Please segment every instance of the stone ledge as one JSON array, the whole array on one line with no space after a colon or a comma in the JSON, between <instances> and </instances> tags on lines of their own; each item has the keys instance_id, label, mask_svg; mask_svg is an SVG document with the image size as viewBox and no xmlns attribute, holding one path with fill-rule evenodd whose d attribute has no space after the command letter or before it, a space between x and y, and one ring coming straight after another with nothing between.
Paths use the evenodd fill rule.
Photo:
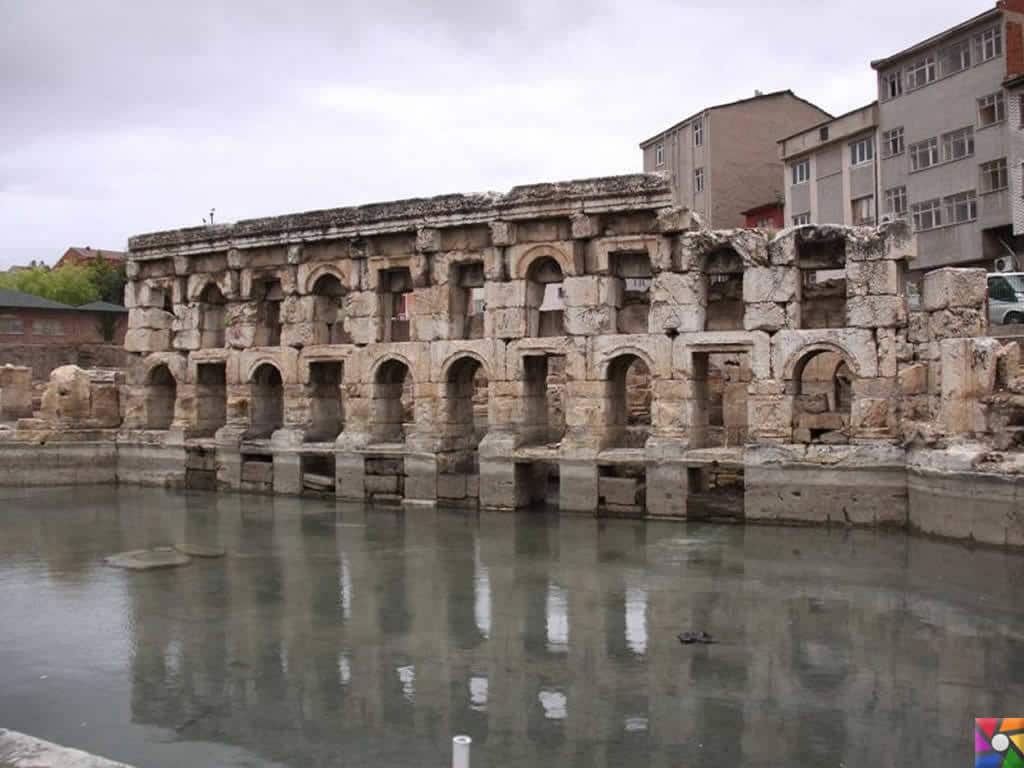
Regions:
<instances>
[{"instance_id":1,"label":"stone ledge","mask_svg":"<svg viewBox=\"0 0 1024 768\"><path fill-rule=\"evenodd\" d=\"M12 730L0 729L0 768L133 768L127 764L113 761L78 750L49 742Z\"/></svg>"}]
</instances>

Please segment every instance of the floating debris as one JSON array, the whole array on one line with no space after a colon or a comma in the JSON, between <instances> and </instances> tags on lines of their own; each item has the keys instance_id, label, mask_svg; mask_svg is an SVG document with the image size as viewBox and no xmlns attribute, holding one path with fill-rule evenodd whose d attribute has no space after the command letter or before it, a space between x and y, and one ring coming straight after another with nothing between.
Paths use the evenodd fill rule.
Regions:
<instances>
[{"instance_id":1,"label":"floating debris","mask_svg":"<svg viewBox=\"0 0 1024 768\"><path fill-rule=\"evenodd\" d=\"M681 643L685 645L696 644L713 644L716 642L711 635L703 631L693 632L687 631L679 634L678 638Z\"/></svg>"},{"instance_id":2,"label":"floating debris","mask_svg":"<svg viewBox=\"0 0 1024 768\"><path fill-rule=\"evenodd\" d=\"M217 558L225 556L226 550L221 547L190 543L184 543L186 544L176 545L175 549L186 556L202 558Z\"/></svg>"}]
</instances>

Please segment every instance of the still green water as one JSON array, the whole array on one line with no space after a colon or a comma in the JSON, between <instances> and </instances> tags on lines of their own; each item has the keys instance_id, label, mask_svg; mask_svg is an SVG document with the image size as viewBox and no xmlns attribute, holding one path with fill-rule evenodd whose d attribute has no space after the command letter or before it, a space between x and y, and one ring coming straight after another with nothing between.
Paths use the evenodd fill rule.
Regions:
<instances>
[{"instance_id":1,"label":"still green water","mask_svg":"<svg viewBox=\"0 0 1024 768\"><path fill-rule=\"evenodd\" d=\"M1024 557L891 533L616 521L538 512L504 514L378 509L305 500L123 488L0 490L0 725L141 766L448 766L452 734L473 736L472 766L834 766L971 764L974 716L1024 714ZM228 556L169 570L135 573L103 566L103 557L120 551L185 542L225 547ZM675 635L684 630L705 630L720 641L713 646L681 646Z\"/></svg>"}]
</instances>

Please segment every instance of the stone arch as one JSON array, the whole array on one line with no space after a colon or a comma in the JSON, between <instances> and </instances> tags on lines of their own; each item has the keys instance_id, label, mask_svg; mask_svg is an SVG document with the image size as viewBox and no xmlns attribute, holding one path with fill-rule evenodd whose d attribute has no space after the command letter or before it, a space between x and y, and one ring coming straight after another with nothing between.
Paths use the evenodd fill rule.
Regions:
<instances>
[{"instance_id":1,"label":"stone arch","mask_svg":"<svg viewBox=\"0 0 1024 768\"><path fill-rule=\"evenodd\" d=\"M306 271L301 280L299 287L299 293L302 295L312 295L316 284L323 277L329 275L335 278L346 292L352 289L348 284L347 277L343 270L333 263L326 262L321 264L311 265L308 271Z\"/></svg>"},{"instance_id":2,"label":"stone arch","mask_svg":"<svg viewBox=\"0 0 1024 768\"><path fill-rule=\"evenodd\" d=\"M241 362L240 381L244 383L250 383L257 368L265 364L271 365L278 370L284 384L297 384L298 364L298 351L293 349L285 349L276 354L270 350L261 350L255 353L248 351L243 352Z\"/></svg>"},{"instance_id":3,"label":"stone arch","mask_svg":"<svg viewBox=\"0 0 1024 768\"><path fill-rule=\"evenodd\" d=\"M564 300L562 287L566 273L563 265L550 256L544 255L532 260L526 273L527 337L547 337L564 335Z\"/></svg>"},{"instance_id":4,"label":"stone arch","mask_svg":"<svg viewBox=\"0 0 1024 768\"><path fill-rule=\"evenodd\" d=\"M161 365L166 366L177 384L188 383L189 381L187 360L181 355L173 353L155 353L144 359L143 366L143 383L148 383L151 377L153 369Z\"/></svg>"},{"instance_id":5,"label":"stone arch","mask_svg":"<svg viewBox=\"0 0 1024 768\"><path fill-rule=\"evenodd\" d=\"M528 272L536 261L545 258L550 258L557 262L564 277L565 276L574 274L573 265L568 255L561 249L551 245L538 245L525 251L518 259L512 274L513 279L527 279Z\"/></svg>"},{"instance_id":6,"label":"stone arch","mask_svg":"<svg viewBox=\"0 0 1024 768\"><path fill-rule=\"evenodd\" d=\"M603 378L607 383L607 400L608 408L605 418L607 426L607 447L631 448L643 447L650 433L652 394L651 387L653 367L647 356L630 351L619 351L603 365Z\"/></svg>"},{"instance_id":7,"label":"stone arch","mask_svg":"<svg viewBox=\"0 0 1024 768\"><path fill-rule=\"evenodd\" d=\"M388 352L380 357L371 364L369 368L369 382L376 382L382 367L390 361L395 361L400 363L405 366L412 378L413 383L415 383L415 376L413 375L414 367L408 357L397 352Z\"/></svg>"},{"instance_id":8,"label":"stone arch","mask_svg":"<svg viewBox=\"0 0 1024 768\"><path fill-rule=\"evenodd\" d=\"M267 360L254 362L249 374L250 398L249 413L250 427L247 436L253 438L268 438L277 430L283 426L284 398L283 389L283 377L280 369L274 362Z\"/></svg>"},{"instance_id":9,"label":"stone arch","mask_svg":"<svg viewBox=\"0 0 1024 768\"><path fill-rule=\"evenodd\" d=\"M411 365L399 355L387 355L374 366L372 380L372 390L373 394L371 427L375 442L392 443L405 443L408 431L406 425L412 422L414 415L414 379Z\"/></svg>"},{"instance_id":10,"label":"stone arch","mask_svg":"<svg viewBox=\"0 0 1024 768\"><path fill-rule=\"evenodd\" d=\"M469 357L479 363L489 380L492 376L491 364L483 355L471 350L458 350L453 352L442 362L440 370L441 371L440 380L443 382L448 382L451 373L451 369L462 360Z\"/></svg>"},{"instance_id":11,"label":"stone arch","mask_svg":"<svg viewBox=\"0 0 1024 768\"><path fill-rule=\"evenodd\" d=\"M146 429L163 430L169 429L173 423L177 398L177 381L166 362L161 361L149 367L146 376L145 418L146 416Z\"/></svg>"},{"instance_id":12,"label":"stone arch","mask_svg":"<svg viewBox=\"0 0 1024 768\"><path fill-rule=\"evenodd\" d=\"M818 341L809 343L792 352L783 367L782 378L788 382L799 376L803 369L801 363L805 365L809 358L820 352L833 352L846 362L852 374L858 378L864 376L863 361L858 360L857 356L840 344L829 341Z\"/></svg>"},{"instance_id":13,"label":"stone arch","mask_svg":"<svg viewBox=\"0 0 1024 768\"><path fill-rule=\"evenodd\" d=\"M653 379L654 375L655 365L653 359L647 351L636 346L632 345L621 345L613 348L603 353L599 363L597 371L599 380L608 380L609 376L609 369L615 359L624 356L632 356L641 360L647 367Z\"/></svg>"},{"instance_id":14,"label":"stone arch","mask_svg":"<svg viewBox=\"0 0 1024 768\"><path fill-rule=\"evenodd\" d=\"M343 280L331 271L321 271L318 277L311 282L313 303L312 310L313 344L330 344L349 343L350 339L344 328L345 315L344 310L344 297L346 293Z\"/></svg>"},{"instance_id":15,"label":"stone arch","mask_svg":"<svg viewBox=\"0 0 1024 768\"><path fill-rule=\"evenodd\" d=\"M786 390L793 398L793 443L823 442L828 443L845 443L849 439L853 401L854 367L850 358L840 346L826 343L810 344L800 351L793 362L790 378L786 379Z\"/></svg>"}]
</instances>

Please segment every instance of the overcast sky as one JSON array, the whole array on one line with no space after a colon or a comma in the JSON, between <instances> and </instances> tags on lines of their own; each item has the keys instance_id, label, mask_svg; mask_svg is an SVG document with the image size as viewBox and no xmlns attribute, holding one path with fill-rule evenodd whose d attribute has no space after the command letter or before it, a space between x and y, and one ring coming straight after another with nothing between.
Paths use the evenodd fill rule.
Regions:
<instances>
[{"instance_id":1,"label":"overcast sky","mask_svg":"<svg viewBox=\"0 0 1024 768\"><path fill-rule=\"evenodd\" d=\"M875 87L869 60L885 56L991 7L992 3L959 0L760 3L719 0L713 3L451 0L363 0L248 0L230 7L212 0L152 3L135 0L0 0L0 266L42 259L52 264L69 244L120 249L130 234L199 224L212 206L218 221L448 192L505 191L515 184L639 171L642 164L637 142L704 106L787 87L836 115L873 100Z\"/></svg>"}]
</instances>

